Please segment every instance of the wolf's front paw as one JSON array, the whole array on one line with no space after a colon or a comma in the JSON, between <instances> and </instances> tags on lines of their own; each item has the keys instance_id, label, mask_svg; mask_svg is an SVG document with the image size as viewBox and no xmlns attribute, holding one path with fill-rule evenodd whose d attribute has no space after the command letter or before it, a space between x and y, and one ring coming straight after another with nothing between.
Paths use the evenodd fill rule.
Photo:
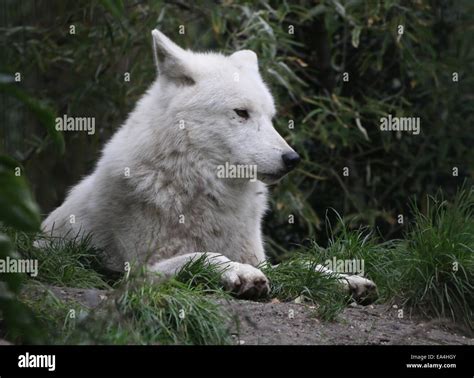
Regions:
<instances>
[{"instance_id":1,"label":"wolf's front paw","mask_svg":"<svg viewBox=\"0 0 474 378\"><path fill-rule=\"evenodd\" d=\"M374 302L378 296L377 292L377 288L374 282L363 277L355 275L351 275L349 276L345 276L343 280L348 290L352 295L356 302L363 305L367 305Z\"/></svg>"},{"instance_id":2,"label":"wolf's front paw","mask_svg":"<svg viewBox=\"0 0 474 378\"><path fill-rule=\"evenodd\" d=\"M254 299L265 296L269 293L270 289L269 282L268 280L262 271L250 265L233 262L232 261L222 275L222 280L225 287L239 298L250 299Z\"/></svg>"}]
</instances>

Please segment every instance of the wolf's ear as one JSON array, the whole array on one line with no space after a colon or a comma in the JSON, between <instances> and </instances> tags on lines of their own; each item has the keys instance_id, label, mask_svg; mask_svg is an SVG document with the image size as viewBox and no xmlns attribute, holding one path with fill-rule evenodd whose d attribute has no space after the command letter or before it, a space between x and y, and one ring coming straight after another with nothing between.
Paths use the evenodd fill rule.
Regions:
<instances>
[{"instance_id":1,"label":"wolf's ear","mask_svg":"<svg viewBox=\"0 0 474 378\"><path fill-rule=\"evenodd\" d=\"M152 31L154 59L159 75L164 75L171 81L173 81L178 84L191 85L195 84L190 67L186 63L187 59L186 58L189 53L177 45L161 32L156 29Z\"/></svg>"},{"instance_id":2,"label":"wolf's ear","mask_svg":"<svg viewBox=\"0 0 474 378\"><path fill-rule=\"evenodd\" d=\"M234 61L234 63L241 67L246 67L258 71L258 59L256 53L250 50L240 50L230 55L230 59Z\"/></svg>"}]
</instances>

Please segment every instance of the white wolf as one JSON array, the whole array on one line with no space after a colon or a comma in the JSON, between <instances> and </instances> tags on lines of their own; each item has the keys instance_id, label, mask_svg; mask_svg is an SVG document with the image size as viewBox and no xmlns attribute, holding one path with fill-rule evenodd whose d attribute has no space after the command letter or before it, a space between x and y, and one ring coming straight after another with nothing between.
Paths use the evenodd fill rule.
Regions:
<instances>
[{"instance_id":1,"label":"white wolf","mask_svg":"<svg viewBox=\"0 0 474 378\"><path fill-rule=\"evenodd\" d=\"M256 54L249 50L238 51L229 56L213 53L196 53L182 49L156 29L152 34L158 77L123 125L106 145L94 171L71 190L63 204L49 215L42 225L44 231L53 235L65 237L82 233L91 234L93 244L104 250L104 263L109 269L123 272L125 263L145 265L150 272L160 273L165 278L173 275L189 261L203 255L210 263L221 264L226 268L222 276L223 285L241 297L258 297L269 292L269 281L257 266L265 261L260 222L267 206L267 184L275 182L296 166L300 158L271 125L275 112L273 98L260 76ZM217 177L217 168L229 165L257 166L257 181L246 177ZM359 295L374 286L371 282L359 277L349 277L345 285Z\"/></svg>"}]
</instances>

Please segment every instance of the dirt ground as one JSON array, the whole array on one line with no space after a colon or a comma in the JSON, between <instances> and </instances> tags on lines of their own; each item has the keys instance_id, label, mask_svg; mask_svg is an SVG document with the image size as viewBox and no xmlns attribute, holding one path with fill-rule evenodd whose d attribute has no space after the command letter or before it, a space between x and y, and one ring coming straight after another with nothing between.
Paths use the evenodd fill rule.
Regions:
<instances>
[{"instance_id":1,"label":"dirt ground","mask_svg":"<svg viewBox=\"0 0 474 378\"><path fill-rule=\"evenodd\" d=\"M314 314L314 306L294 303L262 303L233 300L227 306L240 318L240 336L235 335L236 343L247 345L286 345L297 344L301 345L382 344L412 345L416 344L431 345L441 345L445 344L454 345L465 344L474 345L474 339L463 335L447 322L418 320L414 319L398 318L398 309L385 305L372 305L366 306L352 305L345 309L335 322L319 321Z\"/></svg>"},{"instance_id":2,"label":"dirt ground","mask_svg":"<svg viewBox=\"0 0 474 378\"><path fill-rule=\"evenodd\" d=\"M228 300L215 299L219 303L237 318L239 326L234 322L230 328L236 344L245 345L298 345L385 344L412 345L418 344L429 345L458 345L463 344L474 345L474 339L464 334L462 330L447 321L429 321L418 318L406 316L400 319L398 308L386 305L376 305L362 306L353 304L346 308L335 322L321 321L315 317L315 306L291 302L282 303L276 300L267 303L239 300ZM49 287L51 291L62 300L74 300L90 308L95 308L108 299L108 293L100 290Z\"/></svg>"}]
</instances>

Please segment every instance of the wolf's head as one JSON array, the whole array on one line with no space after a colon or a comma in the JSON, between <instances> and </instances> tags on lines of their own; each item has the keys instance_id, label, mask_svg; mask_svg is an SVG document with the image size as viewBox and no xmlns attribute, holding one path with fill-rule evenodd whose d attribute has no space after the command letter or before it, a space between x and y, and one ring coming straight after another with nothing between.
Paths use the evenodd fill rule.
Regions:
<instances>
[{"instance_id":1,"label":"wolf's head","mask_svg":"<svg viewBox=\"0 0 474 378\"><path fill-rule=\"evenodd\" d=\"M249 50L238 51L229 56L213 53L197 53L182 49L159 31L152 31L155 59L159 74L158 80L160 87L160 105L173 120L185 133L187 142L217 164L225 164L256 167L258 179L267 183L272 183L277 181L296 166L300 158L272 126L272 119L275 114L274 100L259 74L257 55Z\"/></svg>"}]
</instances>

